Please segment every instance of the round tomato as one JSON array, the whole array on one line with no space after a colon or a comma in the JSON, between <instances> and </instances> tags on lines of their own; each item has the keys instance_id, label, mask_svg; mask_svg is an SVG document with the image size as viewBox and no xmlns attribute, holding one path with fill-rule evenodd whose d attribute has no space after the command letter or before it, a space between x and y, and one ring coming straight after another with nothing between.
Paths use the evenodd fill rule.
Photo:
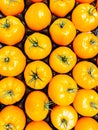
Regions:
<instances>
[{"instance_id":1,"label":"round tomato","mask_svg":"<svg viewBox=\"0 0 98 130\"><path fill-rule=\"evenodd\" d=\"M26 64L26 58L20 49L16 47L12 46L5 46L1 48L0 51L0 74L4 76L16 76L23 72L24 69Z\"/></svg>"},{"instance_id":2,"label":"round tomato","mask_svg":"<svg viewBox=\"0 0 98 130\"><path fill-rule=\"evenodd\" d=\"M37 60L42 59L48 56L50 53L52 49L52 43L50 39L47 35L40 33L36 32L28 36L25 42L24 49L28 57L33 60Z\"/></svg>"},{"instance_id":3,"label":"round tomato","mask_svg":"<svg viewBox=\"0 0 98 130\"><path fill-rule=\"evenodd\" d=\"M76 55L70 48L62 46L63 47L59 47L52 51L52 53L50 55L49 60L49 64L53 70L59 73L66 73L70 71L75 66L77 59Z\"/></svg>"},{"instance_id":4,"label":"round tomato","mask_svg":"<svg viewBox=\"0 0 98 130\"><path fill-rule=\"evenodd\" d=\"M29 94L26 99L25 104L25 109L26 113L29 117L31 119L35 121L40 121L46 118L49 111L49 100L47 96L44 92L40 91L33 91L30 93Z\"/></svg>"},{"instance_id":5,"label":"round tomato","mask_svg":"<svg viewBox=\"0 0 98 130\"><path fill-rule=\"evenodd\" d=\"M74 79L80 87L87 89L95 88L98 84L98 69L96 65L91 62L87 61L82 61L78 63L77 63L73 69L72 74Z\"/></svg>"},{"instance_id":6,"label":"round tomato","mask_svg":"<svg viewBox=\"0 0 98 130\"><path fill-rule=\"evenodd\" d=\"M77 5L75 9L73 10L72 15L72 21L76 28L78 30L82 32L85 32L94 30L98 25L98 12L97 12L95 7L92 5L88 3L85 3Z\"/></svg>"},{"instance_id":7,"label":"round tomato","mask_svg":"<svg viewBox=\"0 0 98 130\"><path fill-rule=\"evenodd\" d=\"M96 0L76 0L76 2L85 3L91 3L95 1Z\"/></svg>"},{"instance_id":8,"label":"round tomato","mask_svg":"<svg viewBox=\"0 0 98 130\"><path fill-rule=\"evenodd\" d=\"M77 85L75 81L68 75L62 74L64 75L59 74L55 76L54 76L50 82L48 88L48 94L52 101L57 104L60 105L64 106L69 105L72 103L76 95L78 87L77 89Z\"/></svg>"},{"instance_id":9,"label":"round tomato","mask_svg":"<svg viewBox=\"0 0 98 130\"><path fill-rule=\"evenodd\" d=\"M79 33L75 38L73 42L73 48L74 52L78 55L78 57L85 59L90 58L92 58L98 54L98 37L92 33L88 33L86 32L84 33Z\"/></svg>"},{"instance_id":10,"label":"round tomato","mask_svg":"<svg viewBox=\"0 0 98 130\"><path fill-rule=\"evenodd\" d=\"M4 79L0 80L0 103L7 105L13 104L21 100L25 92L25 87L24 83L20 80L16 78L12 77L5 77L7 78L2 78Z\"/></svg>"},{"instance_id":11,"label":"round tomato","mask_svg":"<svg viewBox=\"0 0 98 130\"><path fill-rule=\"evenodd\" d=\"M44 121L32 121L28 124L27 125L25 129L26 130L52 130L52 129L48 124L48 123L43 120Z\"/></svg>"},{"instance_id":12,"label":"round tomato","mask_svg":"<svg viewBox=\"0 0 98 130\"><path fill-rule=\"evenodd\" d=\"M75 127L75 129L73 130L91 130L89 129L94 130L98 130L98 122L92 118L90 117L83 117L79 118L79 119L76 124Z\"/></svg>"},{"instance_id":13,"label":"round tomato","mask_svg":"<svg viewBox=\"0 0 98 130\"><path fill-rule=\"evenodd\" d=\"M55 128L57 128L59 130L70 130L75 126L78 119L78 115L74 108L71 106L55 106L51 111L50 115L51 121Z\"/></svg>"},{"instance_id":14,"label":"round tomato","mask_svg":"<svg viewBox=\"0 0 98 130\"><path fill-rule=\"evenodd\" d=\"M4 17L0 19L0 42L7 45L14 45L18 43L23 39L25 32L25 28L21 21L19 20L20 19L14 16L6 16L8 17Z\"/></svg>"},{"instance_id":15,"label":"round tomato","mask_svg":"<svg viewBox=\"0 0 98 130\"><path fill-rule=\"evenodd\" d=\"M24 71L24 77L27 85L32 88L35 89L43 89L45 86L46 88L46 86L50 81L52 77L52 71L50 67L44 62L43 61L39 61L35 60L37 61L30 62L26 67Z\"/></svg>"},{"instance_id":16,"label":"round tomato","mask_svg":"<svg viewBox=\"0 0 98 130\"><path fill-rule=\"evenodd\" d=\"M98 94L95 90L91 89L90 90L84 89L79 89L74 99L73 104L74 107L79 114L83 116L87 116L91 117L97 114L98 112Z\"/></svg>"},{"instance_id":17,"label":"round tomato","mask_svg":"<svg viewBox=\"0 0 98 130\"><path fill-rule=\"evenodd\" d=\"M37 3L32 4L28 9L26 12L25 16L25 20L28 27L33 30L38 31L39 31L45 28L50 24L52 16L50 11L48 7L45 3L41 2L37 2Z\"/></svg>"},{"instance_id":18,"label":"round tomato","mask_svg":"<svg viewBox=\"0 0 98 130\"><path fill-rule=\"evenodd\" d=\"M65 17L73 8L75 4L75 0L69 0L71 1L67 0L50 0L49 7L52 13L57 16L60 17Z\"/></svg>"},{"instance_id":19,"label":"round tomato","mask_svg":"<svg viewBox=\"0 0 98 130\"><path fill-rule=\"evenodd\" d=\"M59 18L57 19L50 25L49 32L52 39L56 44L61 45L67 45L71 43L76 35L76 30L74 25L69 19L65 18Z\"/></svg>"},{"instance_id":20,"label":"round tomato","mask_svg":"<svg viewBox=\"0 0 98 130\"><path fill-rule=\"evenodd\" d=\"M0 111L0 130L23 130L25 126L26 122L26 117L22 109L21 110L18 106L10 105L11 106L7 106Z\"/></svg>"},{"instance_id":21,"label":"round tomato","mask_svg":"<svg viewBox=\"0 0 98 130\"><path fill-rule=\"evenodd\" d=\"M24 8L24 0L0 0L0 8L2 13L6 16L10 16L19 14L23 12Z\"/></svg>"}]
</instances>

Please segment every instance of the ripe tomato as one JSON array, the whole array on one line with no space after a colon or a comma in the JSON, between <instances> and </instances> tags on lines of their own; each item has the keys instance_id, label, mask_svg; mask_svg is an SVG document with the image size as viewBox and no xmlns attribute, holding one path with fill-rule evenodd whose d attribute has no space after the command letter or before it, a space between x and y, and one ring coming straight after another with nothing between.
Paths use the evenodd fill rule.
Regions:
<instances>
[{"instance_id":1,"label":"ripe tomato","mask_svg":"<svg viewBox=\"0 0 98 130\"><path fill-rule=\"evenodd\" d=\"M2 78L4 79L0 80L0 103L7 105L13 104L21 100L25 92L25 87L24 83L20 80L16 78L12 77L5 77L7 78Z\"/></svg>"},{"instance_id":2,"label":"ripe tomato","mask_svg":"<svg viewBox=\"0 0 98 130\"><path fill-rule=\"evenodd\" d=\"M59 18L57 19L50 25L49 32L52 39L56 44L61 45L67 45L71 43L76 35L76 30L74 25L69 19L65 18Z\"/></svg>"},{"instance_id":3,"label":"ripe tomato","mask_svg":"<svg viewBox=\"0 0 98 130\"><path fill-rule=\"evenodd\" d=\"M77 59L76 55L70 48L62 46L63 47L59 47L52 51L52 53L50 55L49 60L49 64L53 70L59 73L67 73L68 72L75 66Z\"/></svg>"},{"instance_id":4,"label":"ripe tomato","mask_svg":"<svg viewBox=\"0 0 98 130\"><path fill-rule=\"evenodd\" d=\"M24 8L24 0L0 0L0 8L2 13L6 16L10 16L19 14L23 12Z\"/></svg>"},{"instance_id":5,"label":"ripe tomato","mask_svg":"<svg viewBox=\"0 0 98 130\"><path fill-rule=\"evenodd\" d=\"M73 10L72 15L72 21L76 28L77 29L82 32L85 32L94 30L98 25L98 12L97 12L95 7L92 5L88 3L85 3L77 5L75 9Z\"/></svg>"},{"instance_id":6,"label":"ripe tomato","mask_svg":"<svg viewBox=\"0 0 98 130\"><path fill-rule=\"evenodd\" d=\"M52 129L48 124L48 123L43 120L44 121L32 121L28 124L27 125L25 129L26 130L52 130Z\"/></svg>"},{"instance_id":7,"label":"ripe tomato","mask_svg":"<svg viewBox=\"0 0 98 130\"><path fill-rule=\"evenodd\" d=\"M25 21L28 27L33 30L38 31L39 31L45 28L50 24L52 16L50 11L48 7L45 3L41 2L37 2L37 3L32 4L28 9L26 12L25 17Z\"/></svg>"},{"instance_id":8,"label":"ripe tomato","mask_svg":"<svg viewBox=\"0 0 98 130\"><path fill-rule=\"evenodd\" d=\"M0 19L0 42L7 45L14 45L18 43L23 39L25 32L25 28L21 21L20 22L19 18L17 18L14 16L6 16L8 17L4 17Z\"/></svg>"},{"instance_id":9,"label":"ripe tomato","mask_svg":"<svg viewBox=\"0 0 98 130\"><path fill-rule=\"evenodd\" d=\"M96 0L76 0L76 2L85 3L91 3L95 1Z\"/></svg>"},{"instance_id":10,"label":"ripe tomato","mask_svg":"<svg viewBox=\"0 0 98 130\"><path fill-rule=\"evenodd\" d=\"M33 91L30 93L29 94L26 99L25 102L25 109L26 113L29 117L31 119L35 121L40 121L46 118L49 111L49 100L47 96L44 92L40 91L36 91L38 90L34 91Z\"/></svg>"},{"instance_id":11,"label":"ripe tomato","mask_svg":"<svg viewBox=\"0 0 98 130\"><path fill-rule=\"evenodd\" d=\"M73 130L91 130L89 129L94 130L98 130L98 122L92 118L90 117L83 117L79 118L79 119L76 124L75 127L75 129Z\"/></svg>"},{"instance_id":12,"label":"ripe tomato","mask_svg":"<svg viewBox=\"0 0 98 130\"><path fill-rule=\"evenodd\" d=\"M69 0L71 1L67 0L50 0L49 7L52 13L57 16L60 17L65 17L73 8L75 4L75 0Z\"/></svg>"},{"instance_id":13,"label":"ripe tomato","mask_svg":"<svg viewBox=\"0 0 98 130\"><path fill-rule=\"evenodd\" d=\"M47 35L40 33L36 32L28 36L25 42L24 48L25 52L29 58L33 60L37 60L42 59L48 56L50 53L52 49L52 43L50 39Z\"/></svg>"},{"instance_id":14,"label":"ripe tomato","mask_svg":"<svg viewBox=\"0 0 98 130\"><path fill-rule=\"evenodd\" d=\"M7 106L0 111L0 130L23 130L25 126L26 122L26 117L22 109L21 110L18 106L10 105L11 106Z\"/></svg>"},{"instance_id":15,"label":"ripe tomato","mask_svg":"<svg viewBox=\"0 0 98 130\"><path fill-rule=\"evenodd\" d=\"M43 61L39 61L35 60L37 61L30 62L26 67L24 71L24 77L27 85L32 88L35 89L43 89L45 86L46 88L46 86L50 81L52 77L52 71L50 67L44 62Z\"/></svg>"},{"instance_id":16,"label":"ripe tomato","mask_svg":"<svg viewBox=\"0 0 98 130\"><path fill-rule=\"evenodd\" d=\"M98 54L98 37L92 33L88 33L86 32L84 33L79 33L75 38L73 42L73 47L74 51L78 56L79 57L84 59L91 58L92 58Z\"/></svg>"},{"instance_id":17,"label":"ripe tomato","mask_svg":"<svg viewBox=\"0 0 98 130\"><path fill-rule=\"evenodd\" d=\"M51 121L55 128L59 129L60 130L70 130L75 126L78 119L78 115L74 108L71 106L55 106L51 111L50 115Z\"/></svg>"},{"instance_id":18,"label":"ripe tomato","mask_svg":"<svg viewBox=\"0 0 98 130\"><path fill-rule=\"evenodd\" d=\"M23 72L24 69L26 64L26 58L20 49L16 47L12 46L4 46L4 47L0 49L0 74L4 76L16 76Z\"/></svg>"},{"instance_id":19,"label":"ripe tomato","mask_svg":"<svg viewBox=\"0 0 98 130\"><path fill-rule=\"evenodd\" d=\"M98 69L96 65L91 62L87 61L82 61L78 63L77 63L73 69L72 74L74 79L80 87L87 89L95 88L98 84Z\"/></svg>"},{"instance_id":20,"label":"ripe tomato","mask_svg":"<svg viewBox=\"0 0 98 130\"><path fill-rule=\"evenodd\" d=\"M56 104L64 106L69 105L72 103L76 95L77 91L78 87L77 89L77 85L76 83L69 75L61 74L57 74L57 75L53 77L49 84L48 89L48 95L55 104L56 102Z\"/></svg>"},{"instance_id":21,"label":"ripe tomato","mask_svg":"<svg viewBox=\"0 0 98 130\"><path fill-rule=\"evenodd\" d=\"M73 104L74 107L79 114L83 116L87 116L91 117L97 114L98 112L98 94L95 90L91 89L90 90L84 89L79 89L74 99Z\"/></svg>"}]
</instances>

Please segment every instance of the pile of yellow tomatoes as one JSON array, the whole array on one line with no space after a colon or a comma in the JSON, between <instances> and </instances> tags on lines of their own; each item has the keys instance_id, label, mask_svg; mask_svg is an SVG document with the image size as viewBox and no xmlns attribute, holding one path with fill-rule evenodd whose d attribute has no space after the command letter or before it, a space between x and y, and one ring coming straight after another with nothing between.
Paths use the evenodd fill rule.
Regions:
<instances>
[{"instance_id":1,"label":"pile of yellow tomatoes","mask_svg":"<svg viewBox=\"0 0 98 130\"><path fill-rule=\"evenodd\" d=\"M0 0L0 130L68 130L98 130L98 1L94 0Z\"/></svg>"}]
</instances>

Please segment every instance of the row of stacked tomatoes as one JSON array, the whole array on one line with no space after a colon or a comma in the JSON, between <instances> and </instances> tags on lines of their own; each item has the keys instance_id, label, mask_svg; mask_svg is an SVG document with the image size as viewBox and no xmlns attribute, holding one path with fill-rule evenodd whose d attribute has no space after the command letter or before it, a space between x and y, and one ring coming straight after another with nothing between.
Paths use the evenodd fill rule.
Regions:
<instances>
[{"instance_id":1,"label":"row of stacked tomatoes","mask_svg":"<svg viewBox=\"0 0 98 130\"><path fill-rule=\"evenodd\" d=\"M94 0L35 0L0 0L0 130L45 130L98 130L98 11L98 2Z\"/></svg>"}]
</instances>

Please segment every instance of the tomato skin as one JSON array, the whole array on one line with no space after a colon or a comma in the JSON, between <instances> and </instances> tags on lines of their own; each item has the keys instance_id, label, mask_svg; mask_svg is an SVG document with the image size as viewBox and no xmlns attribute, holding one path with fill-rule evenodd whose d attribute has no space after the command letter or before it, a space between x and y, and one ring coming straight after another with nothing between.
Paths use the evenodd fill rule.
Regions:
<instances>
[{"instance_id":1,"label":"tomato skin","mask_svg":"<svg viewBox=\"0 0 98 130\"><path fill-rule=\"evenodd\" d=\"M46 87L46 86L50 81L52 77L52 70L51 69L45 62L36 60L37 61L30 62L26 67L24 71L24 76L26 84L30 87L34 89L42 89Z\"/></svg>"},{"instance_id":2,"label":"tomato skin","mask_svg":"<svg viewBox=\"0 0 98 130\"><path fill-rule=\"evenodd\" d=\"M5 106L0 112L0 130L11 129L15 130L15 129L19 130L23 130L26 124L26 118L25 114L23 110L17 106L13 105L7 105L9 106Z\"/></svg>"},{"instance_id":3,"label":"tomato skin","mask_svg":"<svg viewBox=\"0 0 98 130\"><path fill-rule=\"evenodd\" d=\"M49 31L51 37L55 44L63 46L69 45L73 40L76 35L76 30L74 25L71 21L66 18L60 18L56 19L50 26Z\"/></svg>"},{"instance_id":4,"label":"tomato skin","mask_svg":"<svg viewBox=\"0 0 98 130\"><path fill-rule=\"evenodd\" d=\"M79 89L77 93L73 102L73 105L76 110L80 115L85 116L89 116L90 117L95 116L98 112L98 94L95 90L91 89L90 90L84 89Z\"/></svg>"},{"instance_id":5,"label":"tomato skin","mask_svg":"<svg viewBox=\"0 0 98 130\"><path fill-rule=\"evenodd\" d=\"M75 129L73 130L88 130L92 129L93 130L97 130L98 128L98 122L94 119L90 117L83 117L79 118L79 119L76 124L75 127Z\"/></svg>"},{"instance_id":6,"label":"tomato skin","mask_svg":"<svg viewBox=\"0 0 98 130\"><path fill-rule=\"evenodd\" d=\"M16 1L12 0L14 1L6 0L0 0L0 8L2 13L6 16L15 16L23 12L24 8L24 0L18 0Z\"/></svg>"},{"instance_id":7,"label":"tomato skin","mask_svg":"<svg viewBox=\"0 0 98 130\"><path fill-rule=\"evenodd\" d=\"M55 0L50 0L49 7L52 13L57 16L60 17L65 17L73 8L75 4L75 0L69 0L71 1L67 0L62 0L64 1L60 0L59 1L57 0L53 1ZM61 12L61 10L62 10L62 11Z\"/></svg>"},{"instance_id":8,"label":"tomato skin","mask_svg":"<svg viewBox=\"0 0 98 130\"><path fill-rule=\"evenodd\" d=\"M86 32L84 33L79 33L75 38L73 42L73 48L74 52L78 55L78 57L85 59L90 58L92 58L98 54L98 37L92 33L88 32L90 33Z\"/></svg>"},{"instance_id":9,"label":"tomato skin","mask_svg":"<svg viewBox=\"0 0 98 130\"><path fill-rule=\"evenodd\" d=\"M47 122L43 121L32 121L28 124L27 125L25 129L26 130L33 130L31 129L36 130L40 130L38 129L43 130L52 130L52 129L48 124Z\"/></svg>"},{"instance_id":10,"label":"tomato skin","mask_svg":"<svg viewBox=\"0 0 98 130\"><path fill-rule=\"evenodd\" d=\"M76 0L77 2L84 3L91 3L95 1L96 0Z\"/></svg>"},{"instance_id":11,"label":"tomato skin","mask_svg":"<svg viewBox=\"0 0 98 130\"><path fill-rule=\"evenodd\" d=\"M49 60L49 64L54 71L60 73L66 73L70 71L71 69L72 71L72 69L75 65L77 61L77 59L76 55L70 48L62 46L63 47L59 47L52 51L52 53L50 55Z\"/></svg>"},{"instance_id":12,"label":"tomato skin","mask_svg":"<svg viewBox=\"0 0 98 130\"><path fill-rule=\"evenodd\" d=\"M94 30L98 25L98 13L93 5L92 5L88 3L85 3L77 5L75 9L73 10L72 15L72 21L78 31L79 30L81 32L86 32Z\"/></svg>"},{"instance_id":13,"label":"tomato skin","mask_svg":"<svg viewBox=\"0 0 98 130\"><path fill-rule=\"evenodd\" d=\"M7 105L13 104L21 100L25 92L25 87L24 83L20 80L16 78L12 77L5 77L7 78L2 78L4 79L0 80L0 103Z\"/></svg>"},{"instance_id":14,"label":"tomato skin","mask_svg":"<svg viewBox=\"0 0 98 130\"><path fill-rule=\"evenodd\" d=\"M28 8L28 9L25 14L25 21L27 25L30 29L35 31L39 31L46 28L50 23L51 21L52 16L50 11L48 7L45 3L41 2L37 2L33 4ZM32 19L34 20L31 20Z\"/></svg>"},{"instance_id":15,"label":"tomato skin","mask_svg":"<svg viewBox=\"0 0 98 130\"><path fill-rule=\"evenodd\" d=\"M19 18L17 18L14 16L7 16L0 19L0 21L1 25L0 23L0 42L6 45L14 45L18 43L23 39L25 32L25 28L21 21L20 22Z\"/></svg>"},{"instance_id":16,"label":"tomato skin","mask_svg":"<svg viewBox=\"0 0 98 130\"><path fill-rule=\"evenodd\" d=\"M56 128L60 130L65 130L66 129L67 130L72 129L75 125L78 119L78 115L74 108L71 106L60 106L56 105L56 107L55 105L51 111L50 116L52 124L56 127L54 128Z\"/></svg>"},{"instance_id":17,"label":"tomato skin","mask_svg":"<svg viewBox=\"0 0 98 130\"><path fill-rule=\"evenodd\" d=\"M16 47L12 46L4 46L4 47L0 49L0 74L3 76L16 76L22 73L25 67L26 63L26 58L20 49Z\"/></svg>"},{"instance_id":18,"label":"tomato skin","mask_svg":"<svg viewBox=\"0 0 98 130\"><path fill-rule=\"evenodd\" d=\"M63 106L70 105L73 101L77 92L78 87L77 86L76 82L69 76L64 74L58 74L54 76L49 83L48 88L48 95L55 104L61 105Z\"/></svg>"},{"instance_id":19,"label":"tomato skin","mask_svg":"<svg viewBox=\"0 0 98 130\"><path fill-rule=\"evenodd\" d=\"M49 37L48 36L41 33L36 32L28 36L25 42L24 49L28 57L33 60L39 60L44 58L48 56L50 53L52 49L52 43Z\"/></svg>"},{"instance_id":20,"label":"tomato skin","mask_svg":"<svg viewBox=\"0 0 98 130\"><path fill-rule=\"evenodd\" d=\"M30 93L29 94L26 99L25 104L25 109L26 113L29 117L31 119L34 121L40 121L45 119L46 118L49 111L48 104L49 104L49 100L47 96L44 92L40 91L34 91Z\"/></svg>"},{"instance_id":21,"label":"tomato skin","mask_svg":"<svg viewBox=\"0 0 98 130\"><path fill-rule=\"evenodd\" d=\"M97 66L93 63L88 61L80 61L82 62L78 62L73 69L72 72L73 77L76 82L81 88L89 89L96 88L94 87L98 86L98 70Z\"/></svg>"}]
</instances>

